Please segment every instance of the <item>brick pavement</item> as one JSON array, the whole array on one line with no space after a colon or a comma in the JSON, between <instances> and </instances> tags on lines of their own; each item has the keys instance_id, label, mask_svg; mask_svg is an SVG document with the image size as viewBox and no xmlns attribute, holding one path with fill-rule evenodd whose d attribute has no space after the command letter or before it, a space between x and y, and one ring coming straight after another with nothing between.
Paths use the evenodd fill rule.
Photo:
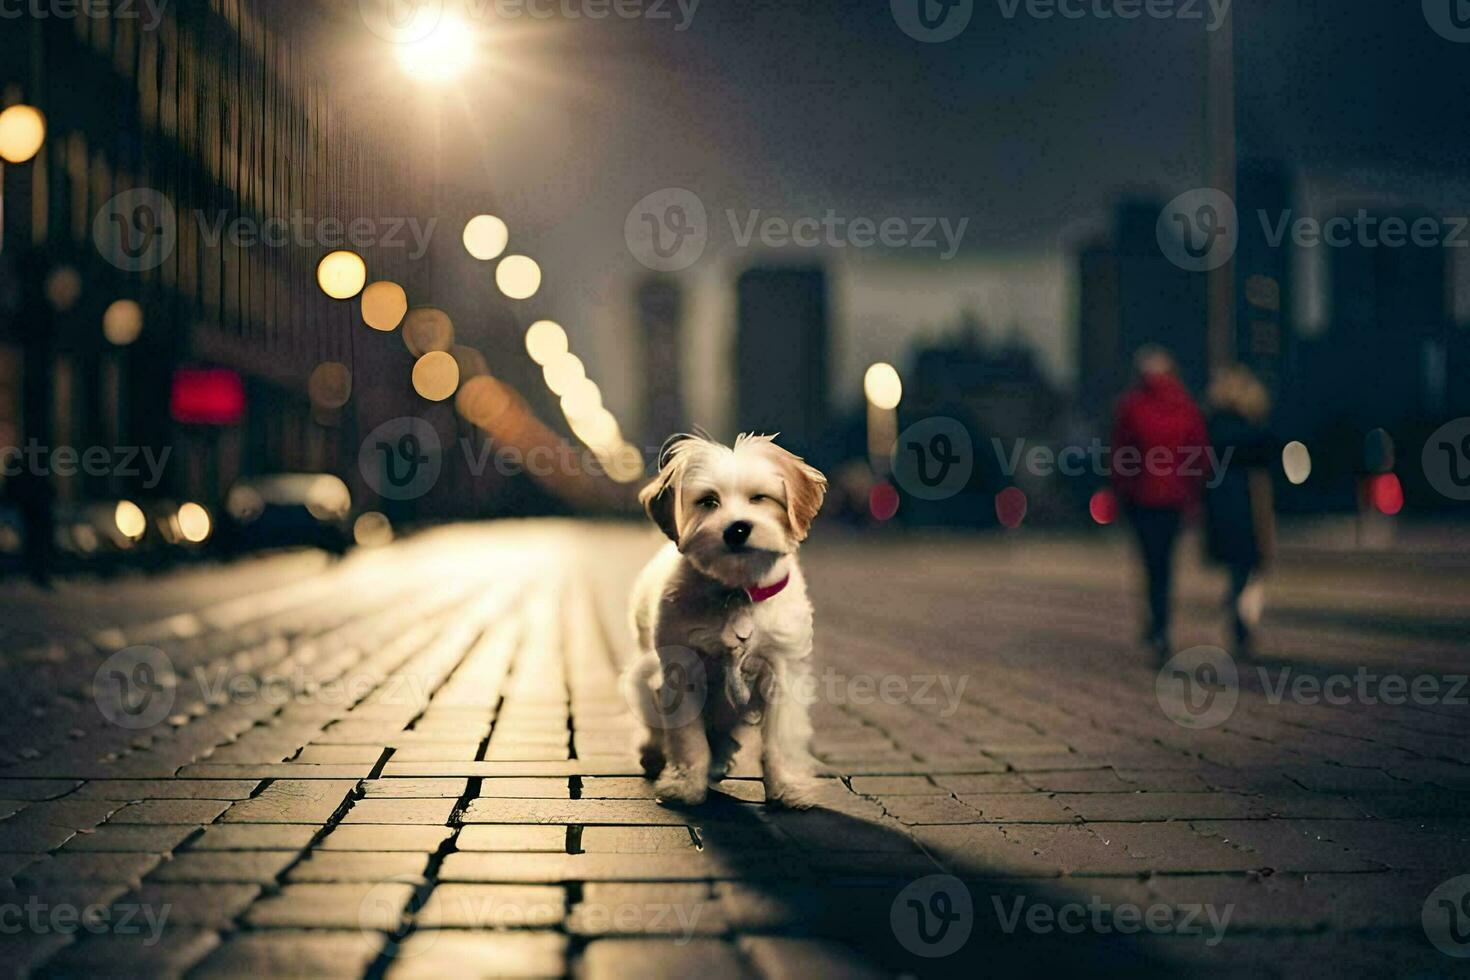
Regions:
<instances>
[{"instance_id":1,"label":"brick pavement","mask_svg":"<svg viewBox=\"0 0 1470 980\"><path fill-rule=\"evenodd\" d=\"M1268 695L1283 669L1318 679L1361 666L1441 679L1465 668L1462 570L1283 569L1265 676L1243 672L1233 713L1207 728L1175 724L1156 695L1156 672L1131 651L1126 575L1101 573L1060 544L818 543L806 558L818 611L817 753L827 772L822 808L801 813L768 810L748 751L708 806L681 812L657 805L629 750L632 727L613 683L626 650L622 592L654 539L640 528L513 523L442 530L329 567L251 565L243 595L219 587L229 569L162 579L149 592L147 616L92 602L47 622L44 640L7 651L0 766L0 961L12 975L239 976L852 976L977 974L980 970L1135 975L1456 974L1463 964L1430 944L1424 914L1451 915L1465 892L1434 890L1470 869L1470 752L1463 704L1274 703ZM128 675L153 693L146 705L95 696L97 665L138 643L162 650L173 675ZM1183 631L1205 643L1215 614L1203 580L1185 581Z\"/></svg>"}]
</instances>

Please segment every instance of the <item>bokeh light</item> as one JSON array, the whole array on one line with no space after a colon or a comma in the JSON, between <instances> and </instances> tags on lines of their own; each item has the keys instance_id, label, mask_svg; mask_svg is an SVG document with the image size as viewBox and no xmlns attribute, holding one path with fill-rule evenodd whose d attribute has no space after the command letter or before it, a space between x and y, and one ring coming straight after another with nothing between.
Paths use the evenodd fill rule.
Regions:
<instances>
[{"instance_id":1,"label":"bokeh light","mask_svg":"<svg viewBox=\"0 0 1470 980\"><path fill-rule=\"evenodd\" d=\"M348 250L338 250L326 254L318 265L317 278L319 286L329 297L340 300L352 299L364 290L367 277L366 264L360 255Z\"/></svg>"},{"instance_id":2,"label":"bokeh light","mask_svg":"<svg viewBox=\"0 0 1470 980\"><path fill-rule=\"evenodd\" d=\"M456 409L465 419L482 428L489 428L515 403L510 387L490 376L484 375L464 381L456 396Z\"/></svg>"},{"instance_id":3,"label":"bokeh light","mask_svg":"<svg viewBox=\"0 0 1470 980\"><path fill-rule=\"evenodd\" d=\"M557 358L567 353L569 349L568 338L563 328L558 324L549 320L541 320L531 325L526 334L525 341L527 352L534 362L544 367Z\"/></svg>"},{"instance_id":4,"label":"bokeh light","mask_svg":"<svg viewBox=\"0 0 1470 980\"><path fill-rule=\"evenodd\" d=\"M1000 523L1007 528L1016 529L1023 523L1028 509L1028 501L1026 495L1019 487L1008 487L995 496L995 512Z\"/></svg>"},{"instance_id":5,"label":"bokeh light","mask_svg":"<svg viewBox=\"0 0 1470 980\"><path fill-rule=\"evenodd\" d=\"M1118 505L1115 493L1109 488L1101 488L1094 493L1089 501L1089 514L1096 524L1105 526L1110 525L1116 521L1118 513Z\"/></svg>"},{"instance_id":6,"label":"bokeh light","mask_svg":"<svg viewBox=\"0 0 1470 980\"><path fill-rule=\"evenodd\" d=\"M529 299L537 293L541 285L542 275L539 265L531 258L520 255L511 255L502 260L496 268L496 283L502 293L509 298L519 300Z\"/></svg>"},{"instance_id":7,"label":"bokeh light","mask_svg":"<svg viewBox=\"0 0 1470 980\"><path fill-rule=\"evenodd\" d=\"M362 547L381 547L391 543L395 537L390 519L380 512L372 511L361 514L354 523L353 534L356 544Z\"/></svg>"},{"instance_id":8,"label":"bokeh light","mask_svg":"<svg viewBox=\"0 0 1470 980\"><path fill-rule=\"evenodd\" d=\"M73 266L64 265L56 267L48 276L45 285L46 298L55 311L65 313L73 309L81 295L83 285L80 274Z\"/></svg>"},{"instance_id":9,"label":"bokeh light","mask_svg":"<svg viewBox=\"0 0 1470 980\"><path fill-rule=\"evenodd\" d=\"M343 407L350 399L352 388L352 377L350 369L342 363L329 361L318 365L313 371L308 382L308 394L314 408L331 410Z\"/></svg>"},{"instance_id":10,"label":"bokeh light","mask_svg":"<svg viewBox=\"0 0 1470 980\"><path fill-rule=\"evenodd\" d=\"M143 510L134 502L127 500L121 500L116 506L114 513L114 522L117 529L125 538L135 541L142 539L147 527L147 521Z\"/></svg>"},{"instance_id":11,"label":"bokeh light","mask_svg":"<svg viewBox=\"0 0 1470 980\"><path fill-rule=\"evenodd\" d=\"M586 378L585 368L582 361L575 354L564 353L548 362L543 369L544 379L549 389L560 398Z\"/></svg>"},{"instance_id":12,"label":"bokeh light","mask_svg":"<svg viewBox=\"0 0 1470 980\"><path fill-rule=\"evenodd\" d=\"M34 107L27 105L14 105L0 112L0 160L12 164L22 164L32 159L39 151L44 142L46 134L46 121L43 113Z\"/></svg>"},{"instance_id":13,"label":"bokeh light","mask_svg":"<svg viewBox=\"0 0 1470 980\"><path fill-rule=\"evenodd\" d=\"M381 332L390 332L396 329L403 321L408 311L408 302L406 293L402 286L390 281L379 281L368 286L363 293L361 303L363 321L370 327Z\"/></svg>"},{"instance_id":14,"label":"bokeh light","mask_svg":"<svg viewBox=\"0 0 1470 980\"><path fill-rule=\"evenodd\" d=\"M570 420L588 417L604 408L600 388L590 379L585 378L571 386L561 399L561 405L564 415Z\"/></svg>"},{"instance_id":15,"label":"bokeh light","mask_svg":"<svg viewBox=\"0 0 1470 980\"><path fill-rule=\"evenodd\" d=\"M1369 497L1374 508L1384 515L1391 516L1399 514L1404 506L1404 493L1399 479L1395 473L1383 473L1372 477L1369 482Z\"/></svg>"},{"instance_id":16,"label":"bokeh light","mask_svg":"<svg viewBox=\"0 0 1470 980\"><path fill-rule=\"evenodd\" d=\"M875 407L885 410L896 409L902 398L902 381L896 369L888 363L878 362L869 367L865 375L864 386L866 397Z\"/></svg>"},{"instance_id":17,"label":"bokeh light","mask_svg":"<svg viewBox=\"0 0 1470 980\"><path fill-rule=\"evenodd\" d=\"M625 442L610 453L605 462L605 467L610 478L615 482L622 484L637 482L645 476L645 463L637 447Z\"/></svg>"},{"instance_id":18,"label":"bokeh light","mask_svg":"<svg viewBox=\"0 0 1470 980\"><path fill-rule=\"evenodd\" d=\"M474 258L484 261L488 261L498 258L507 248L509 237L509 229L503 220L490 215L480 215L468 221L463 234L463 239L466 249Z\"/></svg>"},{"instance_id":19,"label":"bokeh light","mask_svg":"<svg viewBox=\"0 0 1470 980\"><path fill-rule=\"evenodd\" d=\"M571 421L573 431L581 441L595 452L606 454L612 452L622 441L621 430L616 418L604 408L584 418Z\"/></svg>"},{"instance_id":20,"label":"bokeh light","mask_svg":"<svg viewBox=\"0 0 1470 980\"><path fill-rule=\"evenodd\" d=\"M117 346L126 346L135 342L141 334L144 323L144 315L141 307L135 300L117 300L108 306L103 315L103 334L108 341Z\"/></svg>"},{"instance_id":21,"label":"bokeh light","mask_svg":"<svg viewBox=\"0 0 1470 980\"><path fill-rule=\"evenodd\" d=\"M212 530L212 522L209 512L201 504L186 501L179 509L176 516L180 535L188 542L198 544L208 540Z\"/></svg>"},{"instance_id":22,"label":"bokeh light","mask_svg":"<svg viewBox=\"0 0 1470 980\"><path fill-rule=\"evenodd\" d=\"M410 352L418 359L431 352L447 352L452 349L455 339L455 331L450 317L441 309L426 306L413 308L407 315L403 323L403 341Z\"/></svg>"},{"instance_id":23,"label":"bokeh light","mask_svg":"<svg viewBox=\"0 0 1470 980\"><path fill-rule=\"evenodd\" d=\"M324 521L338 521L346 518L351 509L351 494L346 484L340 478L324 473L314 479L306 494L306 505L308 512L318 519Z\"/></svg>"},{"instance_id":24,"label":"bokeh light","mask_svg":"<svg viewBox=\"0 0 1470 980\"><path fill-rule=\"evenodd\" d=\"M1305 444L1299 441L1291 441L1282 450L1282 464L1284 472L1289 482L1294 485L1301 485L1309 478L1312 470L1312 461L1309 449Z\"/></svg>"},{"instance_id":25,"label":"bokeh light","mask_svg":"<svg viewBox=\"0 0 1470 980\"><path fill-rule=\"evenodd\" d=\"M414 388L419 395L427 400L437 402L445 401L455 394L459 383L459 368L451 354L441 351L432 351L419 358L414 367L412 376Z\"/></svg>"},{"instance_id":26,"label":"bokeh light","mask_svg":"<svg viewBox=\"0 0 1470 980\"><path fill-rule=\"evenodd\" d=\"M470 379L489 374L488 364L483 354L477 349L464 345L456 345L449 349L458 366L461 384Z\"/></svg>"},{"instance_id":27,"label":"bokeh light","mask_svg":"<svg viewBox=\"0 0 1470 980\"><path fill-rule=\"evenodd\" d=\"M871 488L869 495L869 512L875 520L882 522L890 520L897 514L900 504L900 498L896 489L886 481L880 481Z\"/></svg>"}]
</instances>

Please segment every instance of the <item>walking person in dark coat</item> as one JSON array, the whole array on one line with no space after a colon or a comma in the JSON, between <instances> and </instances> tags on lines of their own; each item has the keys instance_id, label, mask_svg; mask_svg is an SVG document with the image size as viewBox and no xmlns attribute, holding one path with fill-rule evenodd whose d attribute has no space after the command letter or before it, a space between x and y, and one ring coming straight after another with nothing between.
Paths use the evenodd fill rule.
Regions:
<instances>
[{"instance_id":1,"label":"walking person in dark coat","mask_svg":"<svg viewBox=\"0 0 1470 980\"><path fill-rule=\"evenodd\" d=\"M1261 613L1261 591L1258 574L1269 562L1274 554L1275 534L1273 498L1270 471L1279 451L1267 425L1270 409L1269 396L1261 382L1244 366L1231 366L1217 376L1208 390L1209 434L1217 459L1227 462L1224 474L1205 496L1207 558L1227 568L1229 579L1226 603L1237 659L1249 659L1253 649L1254 630Z\"/></svg>"},{"instance_id":2,"label":"walking person in dark coat","mask_svg":"<svg viewBox=\"0 0 1470 980\"><path fill-rule=\"evenodd\" d=\"M1163 348L1151 345L1141 348L1134 359L1139 380L1118 402L1112 441L1111 473L1115 490L1136 532L1146 575L1149 618L1145 641L1161 664L1171 655L1170 636L1172 579L1175 544L1184 516L1198 508L1203 476L1199 461L1208 442L1204 422L1196 403L1177 374L1174 358Z\"/></svg>"}]
</instances>

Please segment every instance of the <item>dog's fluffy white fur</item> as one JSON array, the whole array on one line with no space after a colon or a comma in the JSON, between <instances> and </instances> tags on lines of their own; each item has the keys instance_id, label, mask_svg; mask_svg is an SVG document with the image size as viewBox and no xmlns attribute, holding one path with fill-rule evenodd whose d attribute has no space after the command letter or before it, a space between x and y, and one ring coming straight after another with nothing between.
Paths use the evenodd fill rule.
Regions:
<instances>
[{"instance_id":1,"label":"dog's fluffy white fur","mask_svg":"<svg viewBox=\"0 0 1470 980\"><path fill-rule=\"evenodd\" d=\"M709 783L723 777L741 736L758 727L766 798L771 805L805 808L815 803L815 784L808 746L812 733L806 704L814 619L796 554L825 496L826 478L766 436L745 435L731 448L700 437L678 436L665 447L659 474L639 495L647 513L671 540L642 571L633 589L631 619L641 655L623 675L624 693L647 728L639 743L642 765L662 802L697 805L705 800ZM756 602L750 593L786 580L780 592Z\"/></svg>"}]
</instances>

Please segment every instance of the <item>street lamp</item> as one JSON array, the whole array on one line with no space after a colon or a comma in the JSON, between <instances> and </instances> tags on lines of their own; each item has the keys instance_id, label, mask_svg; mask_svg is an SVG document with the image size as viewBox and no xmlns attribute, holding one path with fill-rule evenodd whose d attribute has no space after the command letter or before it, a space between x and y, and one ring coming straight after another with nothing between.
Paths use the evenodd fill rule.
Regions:
<instances>
[{"instance_id":1,"label":"street lamp","mask_svg":"<svg viewBox=\"0 0 1470 980\"><path fill-rule=\"evenodd\" d=\"M473 58L476 34L462 18L446 13L440 17L438 23L422 38L399 45L397 53L400 66L411 78L428 83L445 83L455 80L467 70Z\"/></svg>"},{"instance_id":2,"label":"street lamp","mask_svg":"<svg viewBox=\"0 0 1470 980\"><path fill-rule=\"evenodd\" d=\"M0 160L13 164L22 164L32 159L39 151L45 139L46 131L45 117L40 110L28 105L14 105L0 112Z\"/></svg>"},{"instance_id":3,"label":"street lamp","mask_svg":"<svg viewBox=\"0 0 1470 980\"><path fill-rule=\"evenodd\" d=\"M867 402L868 440L870 461L876 474L885 475L889 468L889 459L897 439L897 419L896 410L902 398L902 381L896 369L886 362L879 362L870 366L864 377L864 390Z\"/></svg>"}]
</instances>

